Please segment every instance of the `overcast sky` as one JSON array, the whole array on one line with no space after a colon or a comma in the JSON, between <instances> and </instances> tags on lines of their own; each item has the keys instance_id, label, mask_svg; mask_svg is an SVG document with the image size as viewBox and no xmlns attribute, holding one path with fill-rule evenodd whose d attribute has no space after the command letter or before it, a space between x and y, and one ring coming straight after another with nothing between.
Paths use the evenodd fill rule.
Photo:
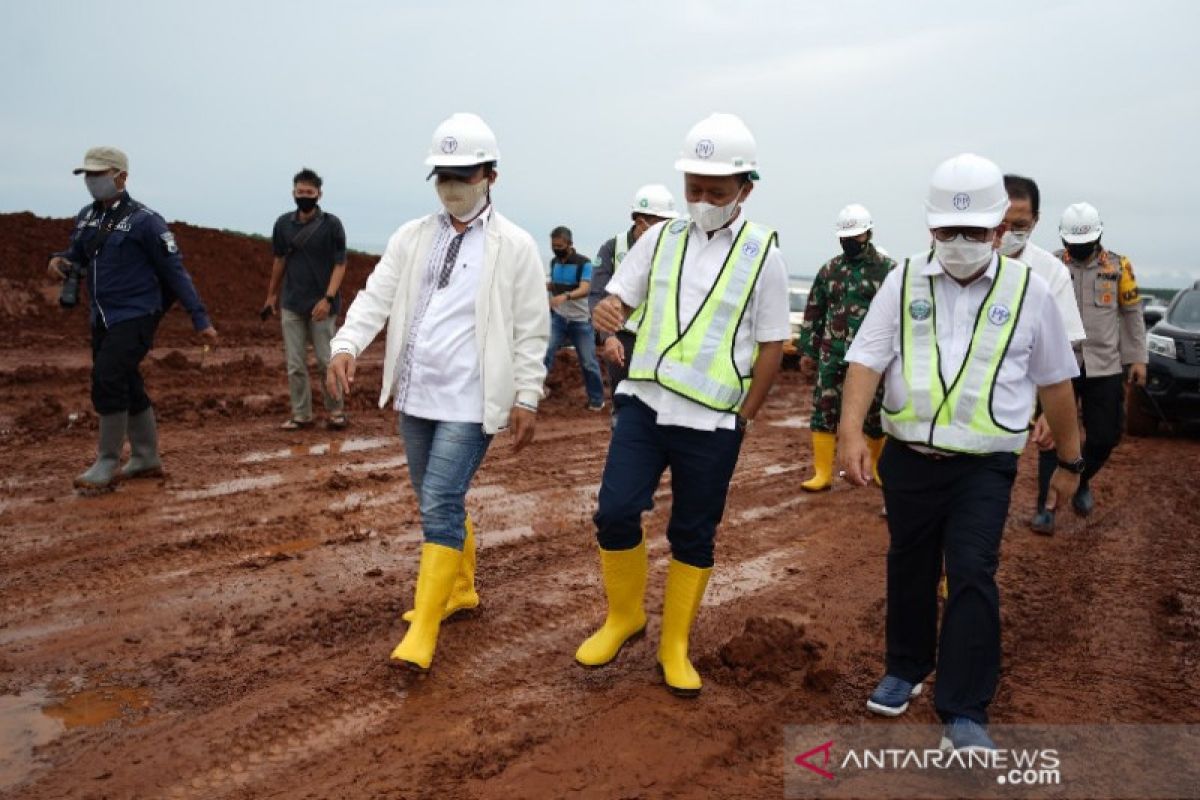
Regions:
<instances>
[{"instance_id":1,"label":"overcast sky","mask_svg":"<svg viewBox=\"0 0 1200 800\"><path fill-rule=\"evenodd\" d=\"M1200 277L1197 248L1200 108L1200 3L1167 0L1052 2L722 2L667 0L628 2L245 2L0 2L0 209L67 217L87 200L82 180L69 173L91 144L115 144L130 154L130 192L169 219L265 234L290 205L291 175L305 164L327 179L323 207L341 216L353 244L377 252L400 223L438 207L422 161L436 123L457 110L478 112L496 131L502 153L496 207L532 233L548 254L547 233L559 223L575 229L577 249L590 254L625 225L634 189L647 182L667 183L682 204L681 181L672 166L688 127L715 110L740 114L758 138L761 181L747 207L749 217L779 229L790 272L809 275L837 250L832 223L843 204L860 201L875 214L877 242L896 255L910 254L927 242L921 204L928 176L939 161L966 150L990 157L1006 170L1035 176L1043 190L1042 220L1033 240L1053 249L1059 213L1072 201L1092 201L1105 220L1105 244L1131 257L1144 286L1182 285Z\"/></svg>"}]
</instances>

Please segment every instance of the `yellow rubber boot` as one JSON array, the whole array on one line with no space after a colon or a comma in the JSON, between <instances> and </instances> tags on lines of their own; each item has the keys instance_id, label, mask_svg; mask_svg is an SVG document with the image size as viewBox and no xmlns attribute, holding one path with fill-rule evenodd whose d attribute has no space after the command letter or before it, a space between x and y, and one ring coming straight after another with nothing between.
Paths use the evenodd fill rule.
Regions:
<instances>
[{"instance_id":1,"label":"yellow rubber boot","mask_svg":"<svg viewBox=\"0 0 1200 800\"><path fill-rule=\"evenodd\" d=\"M402 640L391 653L391 660L421 671L427 671L432 663L443 613L463 557L461 550L427 542L423 544L417 586L413 621Z\"/></svg>"},{"instance_id":2,"label":"yellow rubber boot","mask_svg":"<svg viewBox=\"0 0 1200 800\"><path fill-rule=\"evenodd\" d=\"M607 664L615 658L625 644L640 637L644 633L646 622L644 600L648 568L647 552L644 538L634 549L617 551L600 549L602 574L608 603L607 616L601 628L581 644L575 655L576 660L584 666L597 667Z\"/></svg>"},{"instance_id":3,"label":"yellow rubber boot","mask_svg":"<svg viewBox=\"0 0 1200 800\"><path fill-rule=\"evenodd\" d=\"M442 616L442 622L458 611L473 609L479 606L480 600L474 584L476 565L476 545L475 530L472 519L468 513L465 523L465 535L463 551L463 559L446 607ZM410 610L401 615L405 622L413 622L414 610Z\"/></svg>"},{"instance_id":4,"label":"yellow rubber boot","mask_svg":"<svg viewBox=\"0 0 1200 800\"><path fill-rule=\"evenodd\" d=\"M832 433L813 431L812 437L814 476L801 484L802 490L810 492L828 491L832 485L833 465L836 442L836 435Z\"/></svg>"},{"instance_id":5,"label":"yellow rubber boot","mask_svg":"<svg viewBox=\"0 0 1200 800\"><path fill-rule=\"evenodd\" d=\"M882 482L878 470L878 465L885 442L885 437L879 437L877 438L868 438L868 446L872 459L872 470L874 479L877 485L882 486Z\"/></svg>"},{"instance_id":6,"label":"yellow rubber boot","mask_svg":"<svg viewBox=\"0 0 1200 800\"><path fill-rule=\"evenodd\" d=\"M657 657L668 689L678 696L693 697L699 694L701 689L701 679L688 658L689 636L711 573L712 568L698 568L670 559L663 606L661 638Z\"/></svg>"}]
</instances>

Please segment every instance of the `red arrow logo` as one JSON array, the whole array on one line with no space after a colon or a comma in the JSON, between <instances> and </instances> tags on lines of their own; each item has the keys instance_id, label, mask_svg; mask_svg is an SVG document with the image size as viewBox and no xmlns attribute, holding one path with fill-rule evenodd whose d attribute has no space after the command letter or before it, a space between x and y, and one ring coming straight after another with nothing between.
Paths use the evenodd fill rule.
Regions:
<instances>
[{"instance_id":1,"label":"red arrow logo","mask_svg":"<svg viewBox=\"0 0 1200 800\"><path fill-rule=\"evenodd\" d=\"M822 768L830 763L831 759L831 752L834 742L831 740L800 755L795 758L795 763L806 768L827 779L833 780L835 778L834 774ZM811 763L807 760L818 753L823 753L823 759L820 766Z\"/></svg>"}]
</instances>

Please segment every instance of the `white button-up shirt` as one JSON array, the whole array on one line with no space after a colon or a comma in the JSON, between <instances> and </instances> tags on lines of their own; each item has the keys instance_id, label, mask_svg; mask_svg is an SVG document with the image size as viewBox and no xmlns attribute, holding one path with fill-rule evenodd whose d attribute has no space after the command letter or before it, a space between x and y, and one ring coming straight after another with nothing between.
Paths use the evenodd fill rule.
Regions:
<instances>
[{"instance_id":1,"label":"white button-up shirt","mask_svg":"<svg viewBox=\"0 0 1200 800\"><path fill-rule=\"evenodd\" d=\"M1032 270L1026 294L1012 338L998 372L991 408L998 423L1010 428L1024 427L1032 418L1037 388L1050 385L1078 376L1078 367L1059 312L1046 282ZM945 274L939 262L923 253L912 258L912 268L920 269L920 275L933 277L937 343L939 347L941 376L949 387L963 365L981 306L992 286L999 265L995 255L985 273L965 287ZM889 274L875 297L845 359L884 374L885 407L899 409L907 403L907 392L901 358L901 312L903 270L900 266Z\"/></svg>"},{"instance_id":2,"label":"white button-up shirt","mask_svg":"<svg viewBox=\"0 0 1200 800\"><path fill-rule=\"evenodd\" d=\"M439 227L422 278L421 295L411 323L408 343L398 365L394 409L410 416L453 422L483 422L483 390L475 331L477 298L483 263L486 226L491 215L491 208L466 228L446 287L437 288L449 246L457 234L445 212L439 213Z\"/></svg>"},{"instance_id":3,"label":"white button-up shirt","mask_svg":"<svg viewBox=\"0 0 1200 800\"><path fill-rule=\"evenodd\" d=\"M778 246L771 246L765 259L746 311L736 331L734 344L735 358L742 363L748 363L756 343L784 341L790 339L787 268ZM690 230L681 270L679 308L679 323L684 326L693 319L716 282L734 241L734 233L742 228L740 216L729 227L719 230L711 237L693 222ZM625 380L617 387L617 393L637 397L656 411L658 424L681 426L701 430L732 429L736 427L736 415L710 409L652 382ZM637 307L646 300L653 256L660 228L656 225L644 233L626 255L619 269L606 287L609 294L617 295L627 306ZM627 363L633 353L625 353Z\"/></svg>"}]
</instances>

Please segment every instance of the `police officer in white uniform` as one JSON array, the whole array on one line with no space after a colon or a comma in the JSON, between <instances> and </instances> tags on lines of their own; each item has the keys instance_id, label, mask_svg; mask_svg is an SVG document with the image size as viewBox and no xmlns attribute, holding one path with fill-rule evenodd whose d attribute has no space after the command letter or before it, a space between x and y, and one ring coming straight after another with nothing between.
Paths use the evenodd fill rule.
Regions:
<instances>
[{"instance_id":1,"label":"police officer in white uniform","mask_svg":"<svg viewBox=\"0 0 1200 800\"><path fill-rule=\"evenodd\" d=\"M933 174L925 209L934 249L909 258L885 279L849 351L838 448L849 481L865 486L871 478L871 456L862 431L863 420L882 377L885 389L883 423L888 439L878 467L888 510L886 673L867 702L871 711L893 717L904 712L926 677L936 669L935 707L945 726L942 746L958 750L993 747L986 730L987 710L998 681L1000 658L1000 609L995 577L1019 451L1024 447L1037 395L1060 449L1048 505L1072 496L1083 468L1071 381L1078 371L1062 319L1046 282L1022 263L996 254L1009 202L1000 169L986 159L966 153L942 163ZM937 629L937 587L944 559L949 588L939 643Z\"/></svg>"}]
</instances>

